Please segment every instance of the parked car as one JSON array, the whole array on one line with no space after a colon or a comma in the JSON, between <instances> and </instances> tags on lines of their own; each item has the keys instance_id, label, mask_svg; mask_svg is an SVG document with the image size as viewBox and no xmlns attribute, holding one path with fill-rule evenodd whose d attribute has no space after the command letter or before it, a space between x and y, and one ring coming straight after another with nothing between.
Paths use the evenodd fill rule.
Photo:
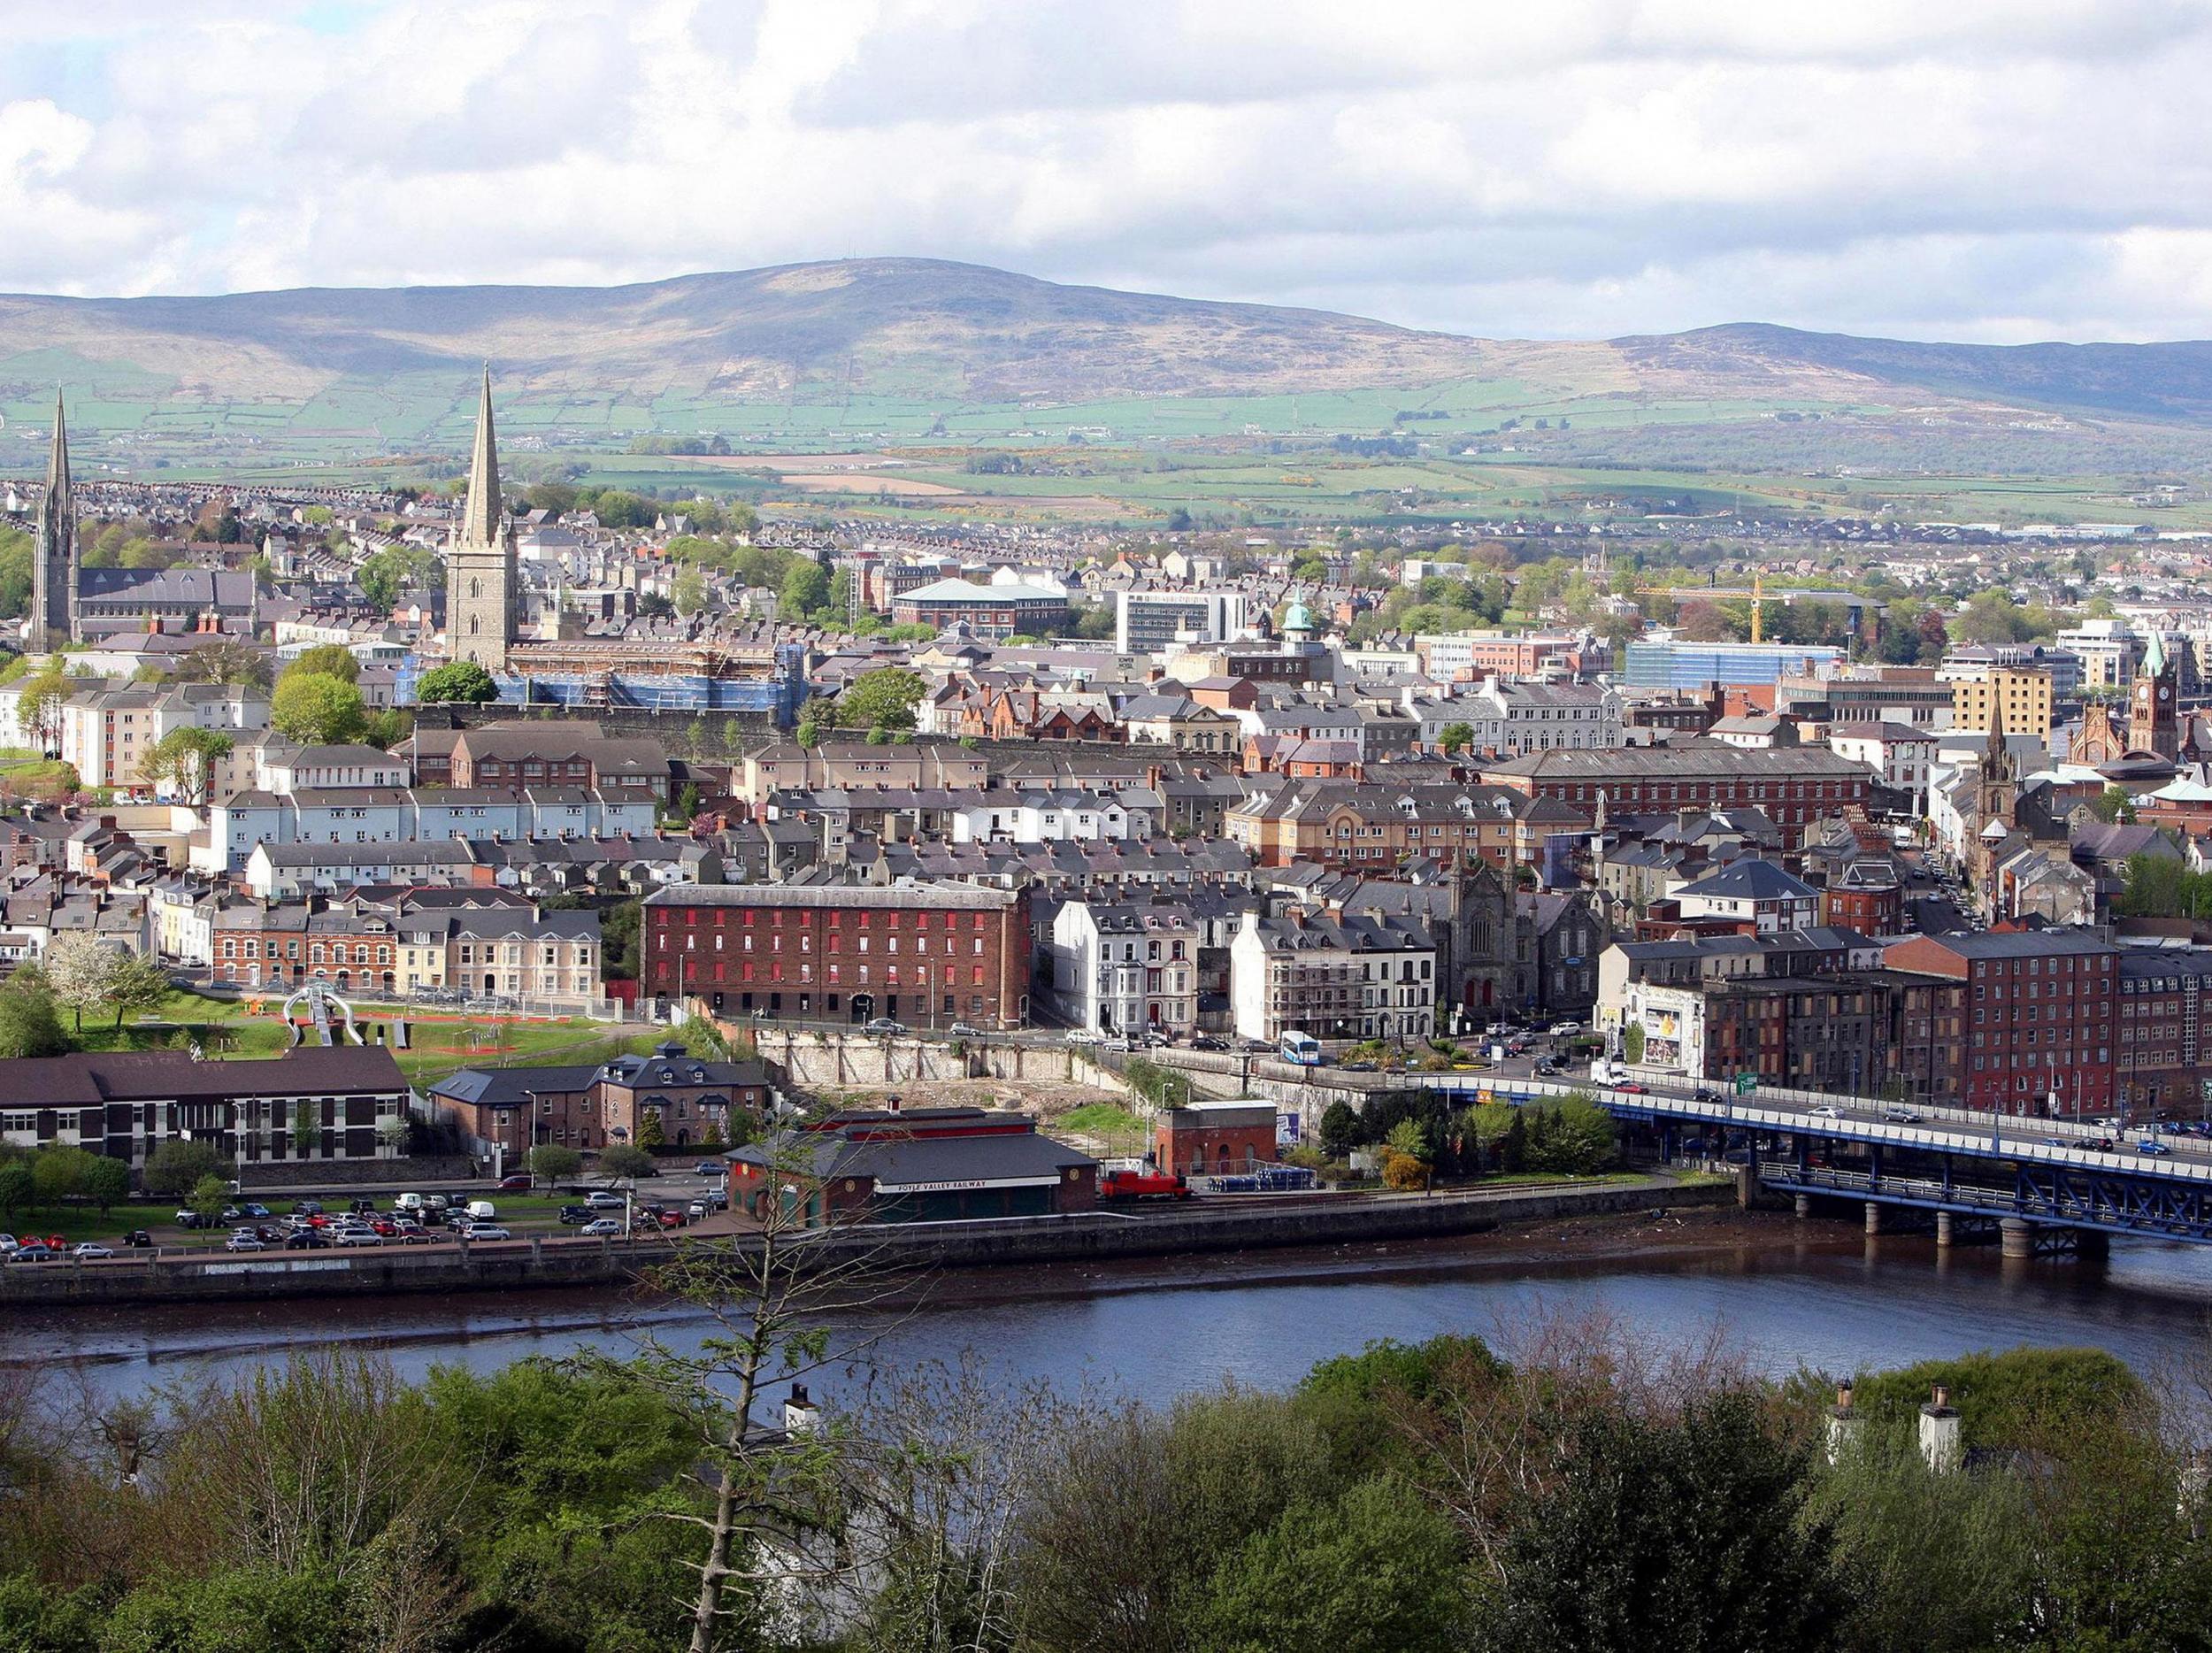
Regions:
<instances>
[{"instance_id":1,"label":"parked car","mask_svg":"<svg viewBox=\"0 0 2212 1653\"><path fill-rule=\"evenodd\" d=\"M622 1232L622 1224L617 1219L611 1218L597 1218L583 1225L580 1231L580 1235L595 1237L618 1235Z\"/></svg>"},{"instance_id":2,"label":"parked car","mask_svg":"<svg viewBox=\"0 0 2212 1653\"><path fill-rule=\"evenodd\" d=\"M899 1036L906 1034L909 1030L906 1026L890 1018L880 1017L871 1019L864 1026L863 1031L870 1035L887 1036Z\"/></svg>"},{"instance_id":3,"label":"parked car","mask_svg":"<svg viewBox=\"0 0 2212 1653\"><path fill-rule=\"evenodd\" d=\"M367 1226L340 1227L330 1236L334 1244L345 1247L367 1246L381 1246L384 1242L384 1237Z\"/></svg>"},{"instance_id":4,"label":"parked car","mask_svg":"<svg viewBox=\"0 0 2212 1653\"><path fill-rule=\"evenodd\" d=\"M675 1229L687 1225L688 1219L684 1212L672 1209L667 1209L657 1212L657 1219L663 1229Z\"/></svg>"},{"instance_id":5,"label":"parked car","mask_svg":"<svg viewBox=\"0 0 2212 1653\"><path fill-rule=\"evenodd\" d=\"M1207 1052L1226 1052L1229 1048L1227 1042L1216 1036L1209 1034L1199 1034L1191 1041L1191 1047L1194 1050Z\"/></svg>"},{"instance_id":6,"label":"parked car","mask_svg":"<svg viewBox=\"0 0 2212 1653\"><path fill-rule=\"evenodd\" d=\"M709 1215L712 1208L705 1199L695 1199L688 1203L687 1211L690 1218L695 1220L703 1219Z\"/></svg>"},{"instance_id":7,"label":"parked car","mask_svg":"<svg viewBox=\"0 0 2212 1653\"><path fill-rule=\"evenodd\" d=\"M117 1254L109 1246L96 1242L86 1242L79 1243L72 1249L70 1255L79 1260L111 1258Z\"/></svg>"},{"instance_id":8,"label":"parked car","mask_svg":"<svg viewBox=\"0 0 2212 1653\"><path fill-rule=\"evenodd\" d=\"M149 1232L143 1229L134 1229L121 1236L120 1244L127 1249L151 1249L155 1245ZM6 1236L0 1236L0 1240L4 1240Z\"/></svg>"},{"instance_id":9,"label":"parked car","mask_svg":"<svg viewBox=\"0 0 2212 1653\"><path fill-rule=\"evenodd\" d=\"M225 1242L226 1250L242 1252L250 1251L257 1252L266 1249L265 1243L257 1235L249 1231L240 1230L232 1233Z\"/></svg>"},{"instance_id":10,"label":"parked car","mask_svg":"<svg viewBox=\"0 0 2212 1653\"><path fill-rule=\"evenodd\" d=\"M629 1203L623 1195L607 1190L597 1190L586 1196L585 1203L588 1208L595 1210L622 1210Z\"/></svg>"},{"instance_id":11,"label":"parked car","mask_svg":"<svg viewBox=\"0 0 2212 1653\"><path fill-rule=\"evenodd\" d=\"M508 1228L495 1224L476 1222L462 1229L462 1237L470 1242L504 1241L512 1237Z\"/></svg>"},{"instance_id":12,"label":"parked car","mask_svg":"<svg viewBox=\"0 0 2212 1653\"><path fill-rule=\"evenodd\" d=\"M956 1021L947 1029L949 1036L957 1039L973 1039L985 1037L984 1031L964 1022Z\"/></svg>"},{"instance_id":13,"label":"parked car","mask_svg":"<svg viewBox=\"0 0 2212 1653\"><path fill-rule=\"evenodd\" d=\"M269 1219L274 1214L266 1205L257 1203L245 1203L238 1208L244 1217L258 1220Z\"/></svg>"},{"instance_id":14,"label":"parked car","mask_svg":"<svg viewBox=\"0 0 2212 1653\"><path fill-rule=\"evenodd\" d=\"M209 1219L195 1211L180 1209L174 1213L173 1221L176 1226L189 1230L212 1226Z\"/></svg>"},{"instance_id":15,"label":"parked car","mask_svg":"<svg viewBox=\"0 0 2212 1653\"><path fill-rule=\"evenodd\" d=\"M12 1252L18 1246L19 1242L16 1237L11 1234L0 1233L0 1256Z\"/></svg>"},{"instance_id":16,"label":"parked car","mask_svg":"<svg viewBox=\"0 0 2212 1653\"><path fill-rule=\"evenodd\" d=\"M324 1215L324 1207L319 1202L310 1200L303 1200L295 1203L292 1214L300 1217L312 1217Z\"/></svg>"},{"instance_id":17,"label":"parked car","mask_svg":"<svg viewBox=\"0 0 2212 1653\"><path fill-rule=\"evenodd\" d=\"M1068 1043L1079 1045L1091 1045L1103 1043L1103 1035L1091 1029L1080 1027L1068 1029L1065 1037Z\"/></svg>"},{"instance_id":18,"label":"parked car","mask_svg":"<svg viewBox=\"0 0 2212 1653\"><path fill-rule=\"evenodd\" d=\"M358 1197L349 1202L348 1208L349 1213L359 1216L373 1215L379 1210L376 1203L373 1198Z\"/></svg>"},{"instance_id":19,"label":"parked car","mask_svg":"<svg viewBox=\"0 0 2212 1653\"><path fill-rule=\"evenodd\" d=\"M592 1220L591 1207L582 1204L563 1204L557 1214L559 1222L565 1226L576 1226L587 1224Z\"/></svg>"},{"instance_id":20,"label":"parked car","mask_svg":"<svg viewBox=\"0 0 2212 1653\"><path fill-rule=\"evenodd\" d=\"M526 1173L505 1176L498 1182L497 1187L504 1190L527 1190L534 1186L534 1177Z\"/></svg>"},{"instance_id":21,"label":"parked car","mask_svg":"<svg viewBox=\"0 0 2212 1653\"><path fill-rule=\"evenodd\" d=\"M401 1244L425 1244L433 1242L434 1236L420 1224L409 1219L403 1219L396 1222L394 1237Z\"/></svg>"},{"instance_id":22,"label":"parked car","mask_svg":"<svg viewBox=\"0 0 2212 1653\"><path fill-rule=\"evenodd\" d=\"M47 1245L43 1241L33 1240L20 1244L9 1253L7 1260L12 1264L33 1264L54 1261L60 1254L58 1249Z\"/></svg>"},{"instance_id":23,"label":"parked car","mask_svg":"<svg viewBox=\"0 0 2212 1653\"><path fill-rule=\"evenodd\" d=\"M712 1161L703 1161L695 1166L695 1173L703 1177L719 1178L726 1174L726 1167L723 1163Z\"/></svg>"},{"instance_id":24,"label":"parked car","mask_svg":"<svg viewBox=\"0 0 2212 1653\"><path fill-rule=\"evenodd\" d=\"M291 1251L329 1248L332 1242L324 1232L307 1226L302 1226L286 1237L282 1248Z\"/></svg>"},{"instance_id":25,"label":"parked car","mask_svg":"<svg viewBox=\"0 0 2212 1653\"><path fill-rule=\"evenodd\" d=\"M1562 1020L1553 1023L1548 1030L1550 1036L1556 1038L1578 1035L1585 1031L1583 1024L1577 1021Z\"/></svg>"},{"instance_id":26,"label":"parked car","mask_svg":"<svg viewBox=\"0 0 2212 1653\"><path fill-rule=\"evenodd\" d=\"M396 1223L390 1218L380 1215L370 1220L369 1226L379 1235L388 1238L397 1232Z\"/></svg>"}]
</instances>

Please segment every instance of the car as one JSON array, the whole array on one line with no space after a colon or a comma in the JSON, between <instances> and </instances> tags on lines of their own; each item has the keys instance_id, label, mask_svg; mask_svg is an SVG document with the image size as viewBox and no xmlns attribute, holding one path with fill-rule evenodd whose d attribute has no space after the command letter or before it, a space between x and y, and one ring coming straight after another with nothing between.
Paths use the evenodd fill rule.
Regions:
<instances>
[{"instance_id":1,"label":"car","mask_svg":"<svg viewBox=\"0 0 2212 1653\"><path fill-rule=\"evenodd\" d=\"M246 1252L257 1252L266 1249L265 1243L256 1234L242 1229L231 1233L225 1243L225 1249L229 1251Z\"/></svg>"},{"instance_id":2,"label":"car","mask_svg":"<svg viewBox=\"0 0 2212 1653\"><path fill-rule=\"evenodd\" d=\"M425 1196L421 1207L426 1213L434 1213L445 1211L451 1203L449 1197L442 1194L434 1194Z\"/></svg>"},{"instance_id":3,"label":"car","mask_svg":"<svg viewBox=\"0 0 2212 1653\"><path fill-rule=\"evenodd\" d=\"M1065 1037L1068 1043L1078 1045L1093 1045L1104 1043L1104 1035L1095 1031L1082 1026L1068 1029Z\"/></svg>"},{"instance_id":4,"label":"car","mask_svg":"<svg viewBox=\"0 0 2212 1653\"><path fill-rule=\"evenodd\" d=\"M0 1255L12 1252L18 1246L19 1242L16 1237L11 1234L0 1233Z\"/></svg>"},{"instance_id":5,"label":"car","mask_svg":"<svg viewBox=\"0 0 2212 1653\"><path fill-rule=\"evenodd\" d=\"M86 1242L79 1243L71 1249L70 1256L77 1259L96 1259L111 1258L117 1254L109 1246L96 1242Z\"/></svg>"},{"instance_id":6,"label":"car","mask_svg":"<svg viewBox=\"0 0 2212 1653\"><path fill-rule=\"evenodd\" d=\"M499 1189L527 1190L534 1186L534 1178L526 1172L503 1177L496 1185Z\"/></svg>"},{"instance_id":7,"label":"car","mask_svg":"<svg viewBox=\"0 0 2212 1653\"><path fill-rule=\"evenodd\" d=\"M906 1034L909 1030L905 1025L887 1017L880 1017L871 1019L864 1024L863 1030L865 1034L879 1036L899 1036Z\"/></svg>"},{"instance_id":8,"label":"car","mask_svg":"<svg viewBox=\"0 0 2212 1653\"><path fill-rule=\"evenodd\" d=\"M379 1235L388 1238L397 1232L396 1223L392 1219L380 1215L371 1219L369 1226Z\"/></svg>"},{"instance_id":9,"label":"car","mask_svg":"<svg viewBox=\"0 0 2212 1653\"><path fill-rule=\"evenodd\" d=\"M2052 1148L2065 1149L2076 1146L2076 1144L2068 1139L2056 1136L2046 1136L2040 1140L2040 1145Z\"/></svg>"},{"instance_id":10,"label":"car","mask_svg":"<svg viewBox=\"0 0 2212 1653\"><path fill-rule=\"evenodd\" d=\"M125 1249L153 1249L154 1242L149 1232L143 1229L134 1229L122 1235L119 1242ZM0 1240L4 1240L6 1236L0 1236Z\"/></svg>"},{"instance_id":11,"label":"car","mask_svg":"<svg viewBox=\"0 0 2212 1653\"><path fill-rule=\"evenodd\" d=\"M242 1204L239 1209L242 1216L257 1220L270 1219L273 1214L268 1206L261 1203L250 1202Z\"/></svg>"},{"instance_id":12,"label":"car","mask_svg":"<svg viewBox=\"0 0 2212 1653\"><path fill-rule=\"evenodd\" d=\"M2168 1156L2171 1150L2166 1144L2153 1138L2144 1138L2137 1141L2136 1147L2138 1154L2148 1156Z\"/></svg>"},{"instance_id":13,"label":"car","mask_svg":"<svg viewBox=\"0 0 2212 1653\"><path fill-rule=\"evenodd\" d=\"M1167 1047L1172 1042L1168 1035L1155 1028L1146 1028L1133 1035L1136 1042L1148 1048L1159 1049Z\"/></svg>"},{"instance_id":14,"label":"car","mask_svg":"<svg viewBox=\"0 0 2212 1653\"><path fill-rule=\"evenodd\" d=\"M425 1244L433 1242L434 1237L421 1224L410 1220L403 1219L396 1222L394 1237L402 1244Z\"/></svg>"},{"instance_id":15,"label":"car","mask_svg":"<svg viewBox=\"0 0 2212 1653\"><path fill-rule=\"evenodd\" d=\"M622 1231L623 1225L617 1219L611 1218L597 1218L583 1225L580 1231L580 1235L595 1237L618 1235Z\"/></svg>"},{"instance_id":16,"label":"car","mask_svg":"<svg viewBox=\"0 0 2212 1653\"><path fill-rule=\"evenodd\" d=\"M1577 1035L1585 1031L1584 1025L1577 1021L1562 1020L1553 1023L1548 1029L1549 1035L1555 1038Z\"/></svg>"},{"instance_id":17,"label":"car","mask_svg":"<svg viewBox=\"0 0 2212 1653\"><path fill-rule=\"evenodd\" d=\"M971 1039L985 1037L984 1031L961 1021L955 1021L947 1030L949 1036L957 1039Z\"/></svg>"},{"instance_id":18,"label":"car","mask_svg":"<svg viewBox=\"0 0 2212 1653\"><path fill-rule=\"evenodd\" d=\"M1610 1088L1618 1092L1634 1095L1644 1095L1649 1092L1649 1087L1639 1081L1628 1080L1616 1083Z\"/></svg>"},{"instance_id":19,"label":"car","mask_svg":"<svg viewBox=\"0 0 2212 1653\"><path fill-rule=\"evenodd\" d=\"M1701 1086L1695 1088L1693 1093L1693 1101L1699 1103L1711 1103L1720 1101L1718 1094L1709 1087Z\"/></svg>"},{"instance_id":20,"label":"car","mask_svg":"<svg viewBox=\"0 0 2212 1653\"><path fill-rule=\"evenodd\" d=\"M629 1203L623 1195L607 1190L596 1190L587 1196L584 1203L588 1208L595 1210L624 1210Z\"/></svg>"},{"instance_id":21,"label":"car","mask_svg":"<svg viewBox=\"0 0 2212 1653\"><path fill-rule=\"evenodd\" d=\"M332 1242L323 1232L309 1227L302 1226L287 1236L283 1242L283 1249L289 1250L301 1250L329 1248Z\"/></svg>"},{"instance_id":22,"label":"car","mask_svg":"<svg viewBox=\"0 0 2212 1653\"><path fill-rule=\"evenodd\" d=\"M2102 1152L2111 1152L2116 1149L2117 1143L2115 1138L2108 1135L2087 1140L2083 1145L2092 1150Z\"/></svg>"},{"instance_id":23,"label":"car","mask_svg":"<svg viewBox=\"0 0 2212 1653\"><path fill-rule=\"evenodd\" d=\"M691 1201L687 1208L688 1216L695 1220L703 1219L709 1215L712 1207L703 1198Z\"/></svg>"},{"instance_id":24,"label":"car","mask_svg":"<svg viewBox=\"0 0 2212 1653\"><path fill-rule=\"evenodd\" d=\"M34 1240L20 1244L8 1254L8 1261L12 1264L36 1264L56 1260L60 1255L59 1249L49 1245L42 1241Z\"/></svg>"},{"instance_id":25,"label":"car","mask_svg":"<svg viewBox=\"0 0 2212 1653\"><path fill-rule=\"evenodd\" d=\"M561 1205L557 1214L559 1223L565 1226L578 1226L592 1221L591 1208L586 1205L572 1203Z\"/></svg>"},{"instance_id":26,"label":"car","mask_svg":"<svg viewBox=\"0 0 2212 1653\"><path fill-rule=\"evenodd\" d=\"M684 1212L669 1208L657 1213L657 1219L663 1229L673 1229L687 1226L689 1219Z\"/></svg>"},{"instance_id":27,"label":"car","mask_svg":"<svg viewBox=\"0 0 2212 1653\"><path fill-rule=\"evenodd\" d=\"M1227 1042L1216 1036L1209 1034L1199 1034L1191 1041L1191 1047L1194 1051L1211 1052L1225 1052L1230 1049Z\"/></svg>"},{"instance_id":28,"label":"car","mask_svg":"<svg viewBox=\"0 0 2212 1653\"><path fill-rule=\"evenodd\" d=\"M349 1214L356 1216L370 1216L375 1214L378 1210L377 1203L373 1198L358 1197L349 1202L347 1209Z\"/></svg>"},{"instance_id":29,"label":"car","mask_svg":"<svg viewBox=\"0 0 2212 1653\"><path fill-rule=\"evenodd\" d=\"M244 1220L246 1213L234 1204L227 1204L219 1214L219 1221L227 1224L231 1224Z\"/></svg>"},{"instance_id":30,"label":"car","mask_svg":"<svg viewBox=\"0 0 2212 1653\"><path fill-rule=\"evenodd\" d=\"M1832 1104L1818 1104L1807 1110L1808 1117L1824 1119L1840 1119L1846 1117L1845 1111Z\"/></svg>"},{"instance_id":31,"label":"car","mask_svg":"<svg viewBox=\"0 0 2212 1653\"><path fill-rule=\"evenodd\" d=\"M1924 1116L1909 1108L1895 1107L1885 1111L1882 1117L1885 1122L1900 1125L1912 1125L1921 1123Z\"/></svg>"},{"instance_id":32,"label":"car","mask_svg":"<svg viewBox=\"0 0 2212 1653\"><path fill-rule=\"evenodd\" d=\"M181 1228L190 1230L213 1226L210 1220L196 1211L180 1209L175 1212L173 1219L175 1226Z\"/></svg>"},{"instance_id":33,"label":"car","mask_svg":"<svg viewBox=\"0 0 2212 1653\"><path fill-rule=\"evenodd\" d=\"M503 1241L512 1237L509 1230L503 1226L487 1223L474 1223L462 1228L461 1233L463 1240L472 1242Z\"/></svg>"},{"instance_id":34,"label":"car","mask_svg":"<svg viewBox=\"0 0 2212 1653\"><path fill-rule=\"evenodd\" d=\"M718 1162L710 1161L703 1161L695 1166L695 1173L701 1176L718 1179L726 1174L726 1166Z\"/></svg>"},{"instance_id":35,"label":"car","mask_svg":"<svg viewBox=\"0 0 2212 1653\"><path fill-rule=\"evenodd\" d=\"M339 1228L331 1237L334 1244L345 1247L365 1246L381 1246L385 1242L383 1236L368 1226Z\"/></svg>"},{"instance_id":36,"label":"car","mask_svg":"<svg viewBox=\"0 0 2212 1653\"><path fill-rule=\"evenodd\" d=\"M1371 1073L1378 1071L1376 1063L1367 1061L1341 1063L1340 1072L1354 1072Z\"/></svg>"},{"instance_id":37,"label":"car","mask_svg":"<svg viewBox=\"0 0 2212 1653\"><path fill-rule=\"evenodd\" d=\"M324 1215L324 1207L319 1202L310 1200L303 1200L296 1203L293 1211L293 1215L300 1217L312 1217Z\"/></svg>"},{"instance_id":38,"label":"car","mask_svg":"<svg viewBox=\"0 0 2212 1653\"><path fill-rule=\"evenodd\" d=\"M1534 1064L1532 1071L1535 1075L1547 1077L1555 1076L1562 1070L1556 1063L1548 1057L1540 1060Z\"/></svg>"}]
</instances>

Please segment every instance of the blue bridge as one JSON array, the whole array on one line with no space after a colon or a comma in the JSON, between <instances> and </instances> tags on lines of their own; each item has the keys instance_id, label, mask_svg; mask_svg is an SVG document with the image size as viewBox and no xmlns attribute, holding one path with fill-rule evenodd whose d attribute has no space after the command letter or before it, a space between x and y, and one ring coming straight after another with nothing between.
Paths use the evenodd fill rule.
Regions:
<instances>
[{"instance_id":1,"label":"blue bridge","mask_svg":"<svg viewBox=\"0 0 2212 1653\"><path fill-rule=\"evenodd\" d=\"M2117 1133L2077 1121L2002 1116L1859 1097L1763 1088L1740 1095L1670 1077L1642 1074L1578 1082L1455 1074L1429 1082L1440 1093L1468 1101L1528 1102L1577 1093L1592 1096L1623 1122L1657 1133L1663 1158L1701 1158L1735 1165L1770 1189L1796 1196L1802 1211L1815 1196L1863 1203L1869 1232L1878 1232L1882 1208L1902 1207L1933 1213L1939 1243L1948 1243L1956 1219L1997 1223L2008 1255L2026 1255L2040 1239L2126 1234L2212 1244L2212 1140L2140 1129Z\"/></svg>"}]
</instances>

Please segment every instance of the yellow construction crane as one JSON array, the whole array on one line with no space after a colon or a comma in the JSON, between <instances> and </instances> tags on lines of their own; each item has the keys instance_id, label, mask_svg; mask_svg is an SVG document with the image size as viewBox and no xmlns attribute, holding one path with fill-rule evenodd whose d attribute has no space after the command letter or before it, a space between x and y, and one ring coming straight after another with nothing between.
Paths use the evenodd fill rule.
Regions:
<instances>
[{"instance_id":1,"label":"yellow construction crane","mask_svg":"<svg viewBox=\"0 0 2212 1653\"><path fill-rule=\"evenodd\" d=\"M1692 587L1639 585L1634 589L1636 595L1658 595L1675 598L1678 604L1697 596L1734 596L1733 592L1717 592L1712 589ZM1757 643L1763 641L1763 573L1755 573L1750 615L1750 642Z\"/></svg>"}]
</instances>

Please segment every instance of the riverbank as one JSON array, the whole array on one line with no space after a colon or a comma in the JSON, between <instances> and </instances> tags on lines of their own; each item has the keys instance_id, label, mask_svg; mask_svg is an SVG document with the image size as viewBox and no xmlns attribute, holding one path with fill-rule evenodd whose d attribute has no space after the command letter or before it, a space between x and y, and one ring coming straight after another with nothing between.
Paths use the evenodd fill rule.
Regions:
<instances>
[{"instance_id":1,"label":"riverbank","mask_svg":"<svg viewBox=\"0 0 2212 1653\"><path fill-rule=\"evenodd\" d=\"M887 1268L928 1272L1181 1257L1197 1257L1285 1247L1399 1245L1482 1233L1515 1225L1583 1221L1732 1204L1732 1187L1657 1176L1629 1181L1393 1196L1309 1197L1252 1203L1207 1202L1142 1212L1103 1211L1067 1218L829 1230L806 1242L826 1265L864 1255ZM0 1306L45 1307L630 1288L642 1272L679 1255L680 1244L532 1239L526 1242L268 1257L220 1257L54 1263L0 1270Z\"/></svg>"}]
</instances>

